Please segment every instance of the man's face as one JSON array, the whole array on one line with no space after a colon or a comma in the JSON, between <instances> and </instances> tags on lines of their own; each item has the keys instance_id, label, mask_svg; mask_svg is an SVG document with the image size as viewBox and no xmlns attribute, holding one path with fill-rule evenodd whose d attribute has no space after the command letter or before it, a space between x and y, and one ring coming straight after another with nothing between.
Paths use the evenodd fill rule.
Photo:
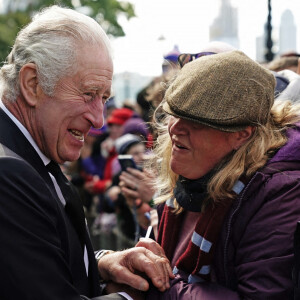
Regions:
<instances>
[{"instance_id":1,"label":"man's face","mask_svg":"<svg viewBox=\"0 0 300 300\"><path fill-rule=\"evenodd\" d=\"M79 48L77 53L77 67L73 74L68 77L64 77L57 83L54 96L50 97L44 94L39 87L39 100L37 105L34 110L34 116L30 119L34 124L31 125L31 134L41 150L46 156L59 163L66 161L72 161L78 159L80 155L80 151L83 146L85 138L91 126L98 128L103 127L103 114L104 104L110 95L113 71L112 61L105 46L96 46Z\"/></svg>"}]
</instances>

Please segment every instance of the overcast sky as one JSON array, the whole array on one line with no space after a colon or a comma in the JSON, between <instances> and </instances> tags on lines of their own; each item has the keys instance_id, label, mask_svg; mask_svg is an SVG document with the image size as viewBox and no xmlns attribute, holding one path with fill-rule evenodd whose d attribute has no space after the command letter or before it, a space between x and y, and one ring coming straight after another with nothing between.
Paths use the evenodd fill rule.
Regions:
<instances>
[{"instance_id":1,"label":"overcast sky","mask_svg":"<svg viewBox=\"0 0 300 300\"><path fill-rule=\"evenodd\" d=\"M112 41L114 53L115 74L126 71L133 72L137 72L143 75L151 75L155 76L161 74L161 66L163 54L169 52L176 43L182 52L198 52L203 46L209 42L209 27L219 12L220 0L128 0L135 5L137 17L130 20L121 19L121 23L126 33L126 37L116 39ZM250 56L251 58L255 59L255 38L263 34L264 25L267 19L267 0L231 0L232 5L238 8L239 34L240 49ZM290 9L294 15L294 20L298 28L298 33L297 50L299 51L300 38L299 34L300 28L300 0L272 0L272 21L274 37L276 38L281 16L284 10ZM162 35L166 39L158 40Z\"/></svg>"}]
</instances>

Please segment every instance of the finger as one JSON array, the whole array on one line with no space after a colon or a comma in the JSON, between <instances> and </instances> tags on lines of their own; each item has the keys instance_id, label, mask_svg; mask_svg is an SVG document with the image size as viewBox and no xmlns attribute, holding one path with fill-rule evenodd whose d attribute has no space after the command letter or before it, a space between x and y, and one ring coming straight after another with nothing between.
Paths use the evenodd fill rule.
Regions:
<instances>
[{"instance_id":1,"label":"finger","mask_svg":"<svg viewBox=\"0 0 300 300\"><path fill-rule=\"evenodd\" d=\"M151 251L155 254L161 257L161 256L166 257L163 248L156 242L152 239L148 238L140 238L138 243L137 243L136 247L143 247Z\"/></svg>"},{"instance_id":2,"label":"finger","mask_svg":"<svg viewBox=\"0 0 300 300\"><path fill-rule=\"evenodd\" d=\"M145 279L135 273L140 271L150 278L155 287L162 291L166 290L169 286L169 277L174 278L174 276L171 271L171 275L173 276L169 276L168 269L169 262L166 258L157 256L149 250L142 247L132 248L123 252L124 256L122 264L124 268L120 268L118 272L114 272L114 278L110 277L119 283L124 283L129 285L135 288L143 291L149 289L149 284Z\"/></svg>"},{"instance_id":3,"label":"finger","mask_svg":"<svg viewBox=\"0 0 300 300\"><path fill-rule=\"evenodd\" d=\"M155 262L157 266L161 271L162 269L162 273L164 277L163 279L164 285L159 289L162 291L166 289L170 288L169 277L168 267L168 263L167 263L165 258L161 257L162 258L157 258Z\"/></svg>"},{"instance_id":4,"label":"finger","mask_svg":"<svg viewBox=\"0 0 300 300\"><path fill-rule=\"evenodd\" d=\"M126 172L123 174L121 174L125 176L123 177L125 177L129 180L142 181L147 179L147 178L142 171L136 169L130 168L128 168Z\"/></svg>"},{"instance_id":5,"label":"finger","mask_svg":"<svg viewBox=\"0 0 300 300\"><path fill-rule=\"evenodd\" d=\"M129 173L129 167L127 172L126 170L124 173L124 171L120 174L120 178L124 178L126 180L133 180L135 179L135 175L134 177L133 175Z\"/></svg>"},{"instance_id":6,"label":"finger","mask_svg":"<svg viewBox=\"0 0 300 300\"><path fill-rule=\"evenodd\" d=\"M157 274L161 273L163 277L162 279L163 283L163 284L160 289L162 289L161 292L165 289L170 287L169 280L170 276L174 276L169 262L164 253L164 251L157 243L152 240L148 238L142 238L141 237L140 242L137 243L136 248L140 245L146 245L150 251L157 255L150 258L154 260L155 264L158 269L159 270Z\"/></svg>"},{"instance_id":7,"label":"finger","mask_svg":"<svg viewBox=\"0 0 300 300\"><path fill-rule=\"evenodd\" d=\"M124 186L124 187L121 188L122 193L127 197L133 198L137 198L139 197L139 193L138 192Z\"/></svg>"},{"instance_id":8,"label":"finger","mask_svg":"<svg viewBox=\"0 0 300 300\"><path fill-rule=\"evenodd\" d=\"M165 273L167 277L167 282L169 282L169 277L172 278L174 278L173 270L172 269L169 261L167 258L163 249L158 243L153 240L149 238L140 238L139 242L136 245L136 247L143 247L149 250L161 258L164 258L164 266Z\"/></svg>"},{"instance_id":9,"label":"finger","mask_svg":"<svg viewBox=\"0 0 300 300\"><path fill-rule=\"evenodd\" d=\"M140 250L140 248L137 252L135 248L131 248L131 249L113 253L108 255L103 256L98 263L98 268L101 278L107 281L112 281L119 284L125 284L131 286L136 289L143 291L149 290L149 283L143 278L135 273L136 271L140 271L139 265L142 265L144 260L145 256Z\"/></svg>"},{"instance_id":10,"label":"finger","mask_svg":"<svg viewBox=\"0 0 300 300\"><path fill-rule=\"evenodd\" d=\"M157 287L160 291L163 291L170 287L169 282L169 268L166 266L170 264L169 263L168 259L164 257L160 257L156 255L150 251L146 249L145 257L143 264L140 266L143 268L141 271L146 273L146 274L150 279L151 277L152 282L156 288Z\"/></svg>"},{"instance_id":11,"label":"finger","mask_svg":"<svg viewBox=\"0 0 300 300\"><path fill-rule=\"evenodd\" d=\"M124 175L120 175L119 180L120 178L119 186L125 186L129 187L134 190L136 190L138 187L138 180L133 177L131 178Z\"/></svg>"},{"instance_id":12,"label":"finger","mask_svg":"<svg viewBox=\"0 0 300 300\"><path fill-rule=\"evenodd\" d=\"M128 168L127 170L129 174L139 179L144 179L145 176L144 176L143 172L142 172L139 170L131 168Z\"/></svg>"},{"instance_id":13,"label":"finger","mask_svg":"<svg viewBox=\"0 0 300 300\"><path fill-rule=\"evenodd\" d=\"M125 269L122 269L122 273L120 273L117 279L117 282L122 283L123 283L132 287L135 289L143 291L147 291L149 288L149 284L146 279L129 271L127 268L123 268Z\"/></svg>"},{"instance_id":14,"label":"finger","mask_svg":"<svg viewBox=\"0 0 300 300\"><path fill-rule=\"evenodd\" d=\"M122 181L126 184L124 185L131 186L133 185L134 186L138 183L138 179L137 179L131 175L129 174L125 174L127 175L120 175L120 177L119 177L121 181Z\"/></svg>"}]
</instances>

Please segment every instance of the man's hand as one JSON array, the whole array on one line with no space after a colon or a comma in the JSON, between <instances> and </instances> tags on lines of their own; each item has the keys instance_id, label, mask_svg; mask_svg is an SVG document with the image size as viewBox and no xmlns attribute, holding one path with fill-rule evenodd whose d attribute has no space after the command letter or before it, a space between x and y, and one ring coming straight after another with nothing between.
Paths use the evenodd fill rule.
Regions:
<instances>
[{"instance_id":1,"label":"man's hand","mask_svg":"<svg viewBox=\"0 0 300 300\"><path fill-rule=\"evenodd\" d=\"M157 289L163 292L170 287L169 279L174 277L169 261L166 257L162 248L154 241L150 239L142 239L135 248L134 248L105 255L98 261L98 268L101 278L106 281L112 281L118 283L129 285L135 289L142 291L147 291L149 288L149 282L144 278L149 278Z\"/></svg>"}]
</instances>

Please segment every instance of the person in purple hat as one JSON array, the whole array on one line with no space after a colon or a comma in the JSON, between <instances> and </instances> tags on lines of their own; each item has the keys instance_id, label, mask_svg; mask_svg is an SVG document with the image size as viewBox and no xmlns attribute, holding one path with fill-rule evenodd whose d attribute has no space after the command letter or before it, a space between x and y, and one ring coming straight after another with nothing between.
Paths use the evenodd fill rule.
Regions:
<instances>
[{"instance_id":1,"label":"person in purple hat","mask_svg":"<svg viewBox=\"0 0 300 300\"><path fill-rule=\"evenodd\" d=\"M148 125L147 125L143 119L136 117L137 118L132 118L126 121L123 126L123 135L129 133L134 134L142 138L142 140L147 141L149 133Z\"/></svg>"},{"instance_id":2,"label":"person in purple hat","mask_svg":"<svg viewBox=\"0 0 300 300\"><path fill-rule=\"evenodd\" d=\"M162 70L164 74L170 70L174 69L178 69L178 65L177 61L178 57L181 53L177 45L175 45L173 49L171 51L164 55L164 60L162 66Z\"/></svg>"}]
</instances>

